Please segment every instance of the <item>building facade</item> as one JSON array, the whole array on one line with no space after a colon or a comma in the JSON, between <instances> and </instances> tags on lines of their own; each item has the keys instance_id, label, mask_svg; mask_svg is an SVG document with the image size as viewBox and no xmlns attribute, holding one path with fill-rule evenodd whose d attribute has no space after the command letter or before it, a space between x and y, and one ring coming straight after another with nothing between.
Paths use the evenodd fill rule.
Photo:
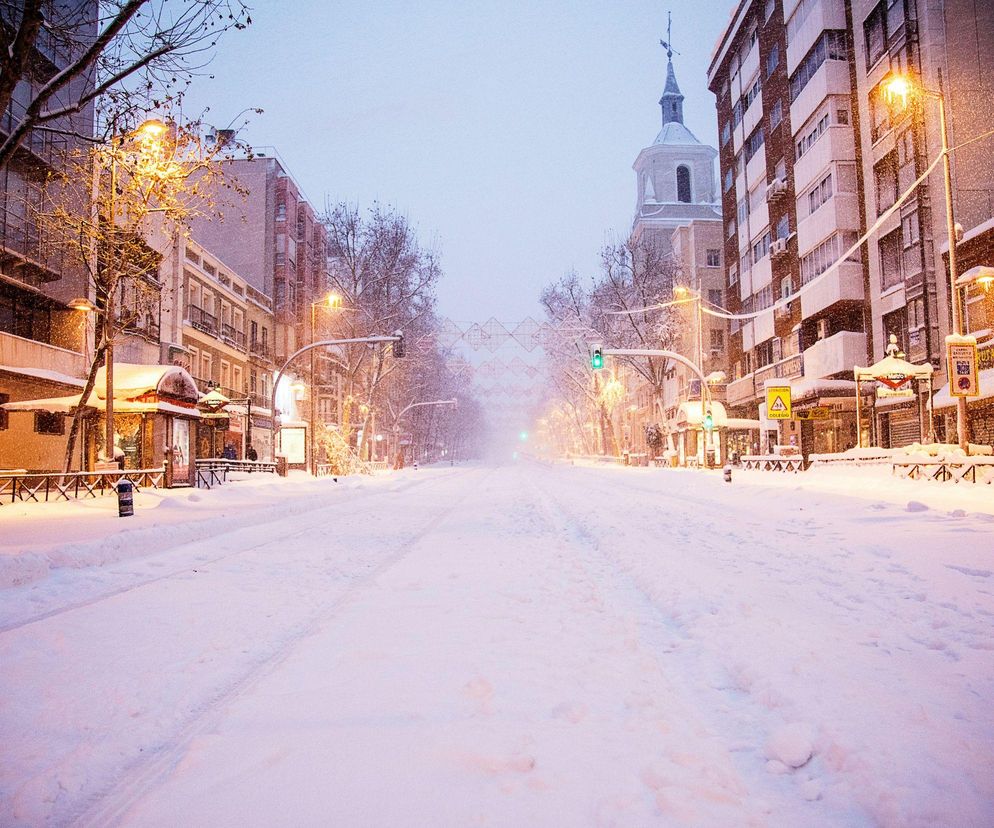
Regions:
<instances>
[{"instance_id":1,"label":"building facade","mask_svg":"<svg viewBox=\"0 0 994 828\"><path fill-rule=\"evenodd\" d=\"M908 73L930 89L948 77L947 110L953 127L958 105L994 91L979 52L947 48L950 31L971 43L991 30L991 8L968 2L930 4L913 0L742 0L717 45L708 76L717 101L729 308L744 317L731 327L729 405L739 413L763 412L767 386L791 384L795 408L813 415L768 426L768 443L797 444L805 454L845 450L861 439L890 447L929 437L921 432L918 409L926 400L869 400L866 418L857 427L852 369L881 359L891 333L912 363L931 362L944 382L943 341L950 328L949 290L938 242L945 232L945 204L940 166L898 208L897 201L939 154L938 113L927 104L897 110L884 94L883 81L894 73ZM961 156L955 171L956 211L970 228L991 217L991 149L989 139ZM983 133L974 111L961 106L960 137ZM864 245L854 246L868 229L872 232Z\"/></svg>"}]
</instances>

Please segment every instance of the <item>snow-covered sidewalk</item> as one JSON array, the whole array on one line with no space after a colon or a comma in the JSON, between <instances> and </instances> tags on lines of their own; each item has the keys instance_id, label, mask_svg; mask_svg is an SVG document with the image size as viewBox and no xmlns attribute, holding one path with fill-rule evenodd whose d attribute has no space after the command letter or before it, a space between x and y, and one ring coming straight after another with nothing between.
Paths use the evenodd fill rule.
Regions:
<instances>
[{"instance_id":1,"label":"snow-covered sidewalk","mask_svg":"<svg viewBox=\"0 0 994 828\"><path fill-rule=\"evenodd\" d=\"M994 592L994 521L981 501L961 510L925 508L935 490L917 486L918 497L841 496L817 478L741 475L729 486L716 473L527 465L497 469L429 469L339 490L302 482L294 492L295 514L263 514L235 484L225 520L244 514L246 526L215 532L208 551L167 526L182 542L91 570L57 569L30 584L0 592L5 630L0 636L0 823L290 825L523 825L981 825L994 821Z\"/></svg>"}]
</instances>

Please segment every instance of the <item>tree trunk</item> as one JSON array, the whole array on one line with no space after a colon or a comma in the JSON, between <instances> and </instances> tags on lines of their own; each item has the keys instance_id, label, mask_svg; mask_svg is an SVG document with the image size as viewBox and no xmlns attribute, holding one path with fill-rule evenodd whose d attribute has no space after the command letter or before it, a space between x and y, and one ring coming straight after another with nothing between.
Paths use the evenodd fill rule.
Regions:
<instances>
[{"instance_id":1,"label":"tree trunk","mask_svg":"<svg viewBox=\"0 0 994 828\"><path fill-rule=\"evenodd\" d=\"M64 462L63 473L70 473L76 440L78 436L80 424L82 419L85 402L89 399L95 384L96 375L101 365L106 348L106 342L102 342L95 352L88 374L86 383L82 391L79 404L76 408L72 418Z\"/></svg>"}]
</instances>

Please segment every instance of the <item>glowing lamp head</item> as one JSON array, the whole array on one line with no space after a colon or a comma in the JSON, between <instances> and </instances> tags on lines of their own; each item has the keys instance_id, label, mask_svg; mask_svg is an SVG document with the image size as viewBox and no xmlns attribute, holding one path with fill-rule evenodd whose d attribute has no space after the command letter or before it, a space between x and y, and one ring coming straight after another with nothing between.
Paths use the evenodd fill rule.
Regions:
<instances>
[{"instance_id":1,"label":"glowing lamp head","mask_svg":"<svg viewBox=\"0 0 994 828\"><path fill-rule=\"evenodd\" d=\"M893 75L883 83L883 88L884 96L888 105L902 110L907 108L909 102L914 91L914 86L912 82L908 77L901 75Z\"/></svg>"},{"instance_id":2,"label":"glowing lamp head","mask_svg":"<svg viewBox=\"0 0 994 828\"><path fill-rule=\"evenodd\" d=\"M332 308L336 308L341 307L342 303L342 297L337 294L332 293L327 296L327 303L328 307Z\"/></svg>"},{"instance_id":3,"label":"glowing lamp head","mask_svg":"<svg viewBox=\"0 0 994 828\"><path fill-rule=\"evenodd\" d=\"M168 131L168 127L163 121L156 119L151 119L144 122L137 128L136 133L144 137L152 139L159 139L165 136Z\"/></svg>"},{"instance_id":4,"label":"glowing lamp head","mask_svg":"<svg viewBox=\"0 0 994 828\"><path fill-rule=\"evenodd\" d=\"M713 414L709 411L707 411L704 416L703 421L703 427L705 431L710 432L713 430L714 426Z\"/></svg>"}]
</instances>

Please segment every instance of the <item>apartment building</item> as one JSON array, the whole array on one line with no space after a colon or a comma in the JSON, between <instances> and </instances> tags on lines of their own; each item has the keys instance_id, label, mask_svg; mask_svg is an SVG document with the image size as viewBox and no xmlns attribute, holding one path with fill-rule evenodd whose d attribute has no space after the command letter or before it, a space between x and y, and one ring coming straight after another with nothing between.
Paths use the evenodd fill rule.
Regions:
<instances>
[{"instance_id":1,"label":"apartment building","mask_svg":"<svg viewBox=\"0 0 994 828\"><path fill-rule=\"evenodd\" d=\"M857 434L887 447L923 439L919 411L926 399L868 398L864 420L857 428L852 368L880 360L892 333L909 361L932 363L944 383L944 338L950 329L949 287L941 252L946 216L940 166L891 216L881 219L940 153L936 103L897 108L884 96L882 81L894 72L909 73L927 88L940 90L945 76L950 127L958 122L960 141L984 133L983 118L972 104L994 92L978 43L992 30L992 6L964 1L939 4L902 0L743 0L717 45L709 72L709 85L717 99L730 308L745 317L731 328L729 406L741 412L763 410L765 387L789 383L798 417L769 428L768 443L797 443L805 454L843 450L856 444ZM956 198L956 215L966 229L980 226L992 216L990 140L962 149L954 174L965 186ZM850 248L879 218L882 222L860 248ZM950 439L945 418L939 418L939 439ZM949 48L951 32L966 48ZM796 302L789 297L804 287Z\"/></svg>"},{"instance_id":2,"label":"apartment building","mask_svg":"<svg viewBox=\"0 0 994 828\"><path fill-rule=\"evenodd\" d=\"M216 256L191 239L181 236L175 240L161 267L164 300L162 314L162 362L183 366L193 377L202 395L215 388L232 402L218 417L206 415L198 431L198 457L218 456L229 443L238 457L243 457L251 443L261 459L270 457L273 365L269 347L275 324L270 302Z\"/></svg>"},{"instance_id":3,"label":"apartment building","mask_svg":"<svg viewBox=\"0 0 994 828\"><path fill-rule=\"evenodd\" d=\"M64 165L68 153L85 145L85 137L93 135L93 109L92 104L49 125L52 129L30 131L12 161L0 169L0 404L80 393L92 342L92 322L86 313L69 308L73 299L89 295L85 275L62 246L51 246L35 215L46 199L45 182L50 172ZM61 469L65 451L67 427L64 414L44 411L8 412L0 408L0 468ZM45 31L40 34L28 76L18 79L8 111L0 114L0 135L10 134L29 104L31 92L61 70L75 57L70 47ZM66 9L74 8L79 24L76 30L82 39L96 32L97 3L93 0L67 0ZM12 14L14 9L5 7L0 15ZM85 78L72 83L85 84Z\"/></svg>"},{"instance_id":4,"label":"apartment building","mask_svg":"<svg viewBox=\"0 0 994 828\"><path fill-rule=\"evenodd\" d=\"M991 129L988 107L979 103L994 100L994 77L986 47L994 36L994 4L961 0L933 3L922 0L851 0L853 54L851 64L859 128L857 152L863 181L867 224L871 225L902 195L941 153L939 101L932 96L897 107L885 96L885 81L896 73L909 76L915 84L943 95L952 153L954 220L963 227L963 251L960 274L975 264L994 264L985 248L994 211L994 137L975 140ZM951 329L950 285L945 254L948 250L943 173L940 164L870 239L866 247L870 278L867 283L872 311L871 358L879 360L891 334L911 362L930 362L937 370L937 387L947 382L944 339ZM881 445L901 445L920 438L916 401L877 401L876 435ZM955 442L955 411L947 387L936 396L938 439ZM993 420L988 398L970 403L975 441L992 443ZM964 316L977 332L987 330L983 290L969 289L969 304L975 311ZM988 367L991 362L991 338L980 335L981 353Z\"/></svg>"}]
</instances>

